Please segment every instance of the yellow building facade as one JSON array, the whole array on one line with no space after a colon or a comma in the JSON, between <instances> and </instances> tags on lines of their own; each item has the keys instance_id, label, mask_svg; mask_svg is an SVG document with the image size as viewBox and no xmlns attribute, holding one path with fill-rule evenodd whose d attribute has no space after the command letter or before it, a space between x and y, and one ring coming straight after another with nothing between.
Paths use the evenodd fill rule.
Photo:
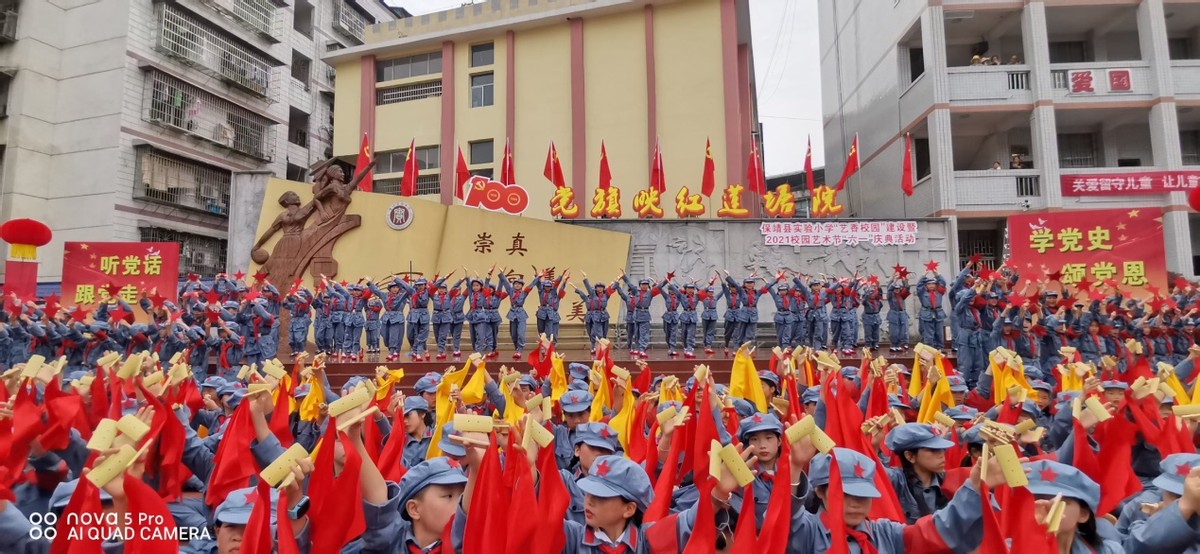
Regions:
<instances>
[{"instance_id":1,"label":"yellow building facade","mask_svg":"<svg viewBox=\"0 0 1200 554\"><path fill-rule=\"evenodd\" d=\"M365 45L336 51L324 59L336 68L334 155L353 161L365 135L380 163L374 174L376 192L397 192L410 142L415 144L419 170L417 194L447 204L463 204L456 196L456 164L460 147L471 173L499 179L506 142L511 146L516 181L530 200L522 215L551 219L549 204L556 188L543 174L552 141L581 219L588 218L599 179L603 142L615 187L620 188L622 218L637 217L632 203L637 192L648 188L656 138L660 145L667 187L660 204L666 218L675 218L675 197L685 185L691 194L699 194L705 166L705 142L710 140L717 187L705 204L705 217L716 217L726 184L744 183L752 149L752 130L758 129L754 90L748 0L491 0L367 28ZM746 193L741 200L755 212L760 201Z\"/></svg>"}]
</instances>

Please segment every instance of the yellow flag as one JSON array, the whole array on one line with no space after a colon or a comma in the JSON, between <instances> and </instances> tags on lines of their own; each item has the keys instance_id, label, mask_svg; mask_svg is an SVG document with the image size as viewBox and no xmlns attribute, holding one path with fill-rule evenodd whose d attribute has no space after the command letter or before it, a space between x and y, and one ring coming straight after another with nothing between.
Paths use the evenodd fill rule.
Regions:
<instances>
[{"instance_id":1,"label":"yellow flag","mask_svg":"<svg viewBox=\"0 0 1200 554\"><path fill-rule=\"evenodd\" d=\"M662 387L660 391L659 404L673 401L681 403L684 401L684 395L677 382L669 387Z\"/></svg>"},{"instance_id":2,"label":"yellow flag","mask_svg":"<svg viewBox=\"0 0 1200 554\"><path fill-rule=\"evenodd\" d=\"M922 381L922 373L919 353L915 353L912 366L913 370L909 383L908 392L909 397L917 397L921 395L924 388Z\"/></svg>"},{"instance_id":3,"label":"yellow flag","mask_svg":"<svg viewBox=\"0 0 1200 554\"><path fill-rule=\"evenodd\" d=\"M744 399L754 404L759 412L766 412L768 405L764 392L753 361L743 348L736 352L732 367L729 387L731 396Z\"/></svg>"},{"instance_id":4,"label":"yellow flag","mask_svg":"<svg viewBox=\"0 0 1200 554\"><path fill-rule=\"evenodd\" d=\"M436 422L429 445L426 459L431 459L441 456L442 452L437 445L440 440L443 426L453 419L454 413L450 399L450 390L452 386L456 386L461 390L463 382L466 378L467 371L472 362L468 360L463 367L445 374L437 387L435 404L436 416Z\"/></svg>"},{"instance_id":5,"label":"yellow flag","mask_svg":"<svg viewBox=\"0 0 1200 554\"><path fill-rule=\"evenodd\" d=\"M628 452L628 444L630 436L633 431L632 426L635 409L635 401L628 383L626 383L623 392L623 401L621 410L610 420L609 425L617 432L619 441L623 451Z\"/></svg>"},{"instance_id":6,"label":"yellow flag","mask_svg":"<svg viewBox=\"0 0 1200 554\"><path fill-rule=\"evenodd\" d=\"M309 375L307 382L310 390L303 400L300 405L300 419L303 421L314 422L318 420L320 416L320 405L326 402L324 391L320 381L314 376Z\"/></svg>"},{"instance_id":7,"label":"yellow flag","mask_svg":"<svg viewBox=\"0 0 1200 554\"><path fill-rule=\"evenodd\" d=\"M1179 404L1189 403L1190 397L1181 383L1177 375L1172 371L1164 382L1175 392L1175 401Z\"/></svg>"},{"instance_id":8,"label":"yellow flag","mask_svg":"<svg viewBox=\"0 0 1200 554\"><path fill-rule=\"evenodd\" d=\"M398 369L396 370L389 370L382 376L377 377L376 382L376 392L375 397L376 401L383 402L390 398L395 384L400 382L404 376L404 369Z\"/></svg>"},{"instance_id":9,"label":"yellow flag","mask_svg":"<svg viewBox=\"0 0 1200 554\"><path fill-rule=\"evenodd\" d=\"M921 400L917 419L917 423L932 423L934 419L934 414L941 411L945 407L954 407L955 405L947 377L943 356L939 353L935 356L934 365L937 369L937 382L928 383L922 388L920 396ZM917 370L913 375L915 380L921 371Z\"/></svg>"},{"instance_id":10,"label":"yellow flag","mask_svg":"<svg viewBox=\"0 0 1200 554\"><path fill-rule=\"evenodd\" d=\"M482 403L485 397L486 373L485 364L481 364L462 388L460 392L463 403L469 405Z\"/></svg>"},{"instance_id":11,"label":"yellow flag","mask_svg":"<svg viewBox=\"0 0 1200 554\"><path fill-rule=\"evenodd\" d=\"M563 363L563 359L556 355L551 358L550 384L551 382L551 398L554 402L558 402L559 398L568 391L568 383L565 369Z\"/></svg>"},{"instance_id":12,"label":"yellow flag","mask_svg":"<svg viewBox=\"0 0 1200 554\"><path fill-rule=\"evenodd\" d=\"M590 387L594 396L588 421L595 422L603 421L605 417L605 410L612 408L611 389L609 382L591 382L594 381L602 381L603 377L596 379L590 379ZM604 371L602 366L594 363L593 376L597 373L604 376Z\"/></svg>"},{"instance_id":13,"label":"yellow flag","mask_svg":"<svg viewBox=\"0 0 1200 554\"><path fill-rule=\"evenodd\" d=\"M515 401L511 394L511 389L507 386L500 386L501 392L505 400L505 410L502 416L504 420L514 427L518 425L520 418L526 413L522 402Z\"/></svg>"}]
</instances>

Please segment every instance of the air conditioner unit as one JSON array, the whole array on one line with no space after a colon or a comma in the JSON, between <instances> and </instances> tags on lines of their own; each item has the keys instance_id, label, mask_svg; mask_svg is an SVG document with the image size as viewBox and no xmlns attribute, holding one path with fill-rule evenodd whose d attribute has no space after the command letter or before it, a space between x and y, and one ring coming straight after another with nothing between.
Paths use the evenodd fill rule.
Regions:
<instances>
[{"instance_id":1,"label":"air conditioner unit","mask_svg":"<svg viewBox=\"0 0 1200 554\"><path fill-rule=\"evenodd\" d=\"M211 253L207 251L197 250L192 253L191 263L196 266L209 267L216 265L216 257Z\"/></svg>"}]
</instances>

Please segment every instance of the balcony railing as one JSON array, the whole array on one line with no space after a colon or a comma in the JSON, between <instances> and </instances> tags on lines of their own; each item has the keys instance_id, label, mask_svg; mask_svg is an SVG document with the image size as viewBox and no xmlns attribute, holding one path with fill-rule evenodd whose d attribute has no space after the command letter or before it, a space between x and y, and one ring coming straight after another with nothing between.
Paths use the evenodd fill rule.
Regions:
<instances>
[{"instance_id":1,"label":"balcony railing","mask_svg":"<svg viewBox=\"0 0 1200 554\"><path fill-rule=\"evenodd\" d=\"M215 167L171 155L149 147L140 147L136 149L134 193L135 198L219 216L227 216L230 192L231 172Z\"/></svg>"},{"instance_id":2,"label":"balcony railing","mask_svg":"<svg viewBox=\"0 0 1200 554\"><path fill-rule=\"evenodd\" d=\"M277 7L271 3L264 0L202 0L217 11L227 15L242 26L273 42L279 42L277 35Z\"/></svg>"},{"instance_id":3,"label":"balcony railing","mask_svg":"<svg viewBox=\"0 0 1200 554\"><path fill-rule=\"evenodd\" d=\"M333 0L333 29L355 40L361 45L364 41L365 28L369 23L365 17L351 6L347 3L353 0Z\"/></svg>"},{"instance_id":4,"label":"balcony railing","mask_svg":"<svg viewBox=\"0 0 1200 554\"><path fill-rule=\"evenodd\" d=\"M950 100L956 102L985 102L990 103L1011 101L1025 103L1031 102L1033 97L1030 88L1029 70L1020 64L1010 66L978 66L956 67L948 69Z\"/></svg>"},{"instance_id":5,"label":"balcony railing","mask_svg":"<svg viewBox=\"0 0 1200 554\"><path fill-rule=\"evenodd\" d=\"M147 242L176 242L180 244L179 272L181 277L190 273L202 275L212 275L226 271L227 241L217 238L187 233L156 227L140 227L140 241Z\"/></svg>"},{"instance_id":6,"label":"balcony railing","mask_svg":"<svg viewBox=\"0 0 1200 554\"><path fill-rule=\"evenodd\" d=\"M434 97L440 97L442 93L442 80L438 80L392 87L377 89L376 100L377 105L383 105L417 100Z\"/></svg>"},{"instance_id":7,"label":"balcony railing","mask_svg":"<svg viewBox=\"0 0 1200 554\"><path fill-rule=\"evenodd\" d=\"M1052 86L1056 100L1077 101L1087 101L1091 99L1101 99L1110 100L1124 97L1149 98L1157 94L1148 63L1141 61L1122 61L1120 62L1094 62L1063 64L1051 64Z\"/></svg>"},{"instance_id":8,"label":"balcony railing","mask_svg":"<svg viewBox=\"0 0 1200 554\"><path fill-rule=\"evenodd\" d=\"M222 146L255 159L270 161L274 153L276 122L193 85L157 70L147 72L143 101L143 120L170 128L196 138Z\"/></svg>"},{"instance_id":9,"label":"balcony railing","mask_svg":"<svg viewBox=\"0 0 1200 554\"><path fill-rule=\"evenodd\" d=\"M159 34L157 45L159 51L221 79L231 85L255 95L270 99L269 88L274 69L266 58L253 52L250 48L224 32L170 4L165 4L161 9Z\"/></svg>"},{"instance_id":10,"label":"balcony railing","mask_svg":"<svg viewBox=\"0 0 1200 554\"><path fill-rule=\"evenodd\" d=\"M1045 206L1038 170L980 170L978 171L955 171L954 175L957 204L961 209L974 210L1025 208L1040 208Z\"/></svg>"}]
</instances>

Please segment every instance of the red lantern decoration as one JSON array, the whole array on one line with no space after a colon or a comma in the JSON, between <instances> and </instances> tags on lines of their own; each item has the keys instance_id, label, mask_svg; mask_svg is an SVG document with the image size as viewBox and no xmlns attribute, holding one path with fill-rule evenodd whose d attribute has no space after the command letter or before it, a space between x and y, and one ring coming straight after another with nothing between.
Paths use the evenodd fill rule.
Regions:
<instances>
[{"instance_id":1,"label":"red lantern decoration","mask_svg":"<svg viewBox=\"0 0 1200 554\"><path fill-rule=\"evenodd\" d=\"M1193 211L1200 212L1200 187L1191 189L1188 195L1188 203Z\"/></svg>"},{"instance_id":2,"label":"red lantern decoration","mask_svg":"<svg viewBox=\"0 0 1200 554\"><path fill-rule=\"evenodd\" d=\"M44 245L50 242L52 234L48 226L38 221L30 219L13 219L0 226L0 238L11 245L11 257L22 259L36 259L36 248Z\"/></svg>"}]
</instances>

